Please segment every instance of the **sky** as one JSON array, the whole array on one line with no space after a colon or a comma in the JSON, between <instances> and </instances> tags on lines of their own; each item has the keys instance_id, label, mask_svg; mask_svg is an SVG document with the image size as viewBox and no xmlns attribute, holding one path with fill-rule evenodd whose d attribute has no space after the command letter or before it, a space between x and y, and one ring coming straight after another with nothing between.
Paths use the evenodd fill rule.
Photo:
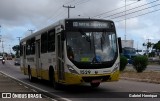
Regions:
<instances>
[{"instance_id":1,"label":"sky","mask_svg":"<svg viewBox=\"0 0 160 101\"><path fill-rule=\"evenodd\" d=\"M160 0L139 0L141 1L133 0L0 0L0 38L3 42L4 50L6 52L13 52L11 48L15 45L18 45L19 41L18 37L23 38L31 34L31 30L35 32L57 21L68 17L68 13L67 9L62 6L76 6L70 9L70 18L94 18L112 20L115 22L117 35L124 40L126 35L126 40L134 40L134 47L141 49L146 48L141 45L147 42L148 40L153 43L159 42L160 38L160 18L159 20L160 12ZM2 52L2 42L0 44L0 52ZM126 20L126 25L125 23Z\"/></svg>"}]
</instances>

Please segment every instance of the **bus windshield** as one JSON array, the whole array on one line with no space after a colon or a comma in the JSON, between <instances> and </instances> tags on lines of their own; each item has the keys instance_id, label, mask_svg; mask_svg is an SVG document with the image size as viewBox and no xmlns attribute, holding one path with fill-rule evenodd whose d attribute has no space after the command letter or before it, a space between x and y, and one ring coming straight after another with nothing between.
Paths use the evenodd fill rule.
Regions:
<instances>
[{"instance_id":1,"label":"bus windshield","mask_svg":"<svg viewBox=\"0 0 160 101\"><path fill-rule=\"evenodd\" d=\"M97 32L80 31L76 32L68 32L66 33L67 45L67 55L69 59L78 62L91 62L98 63L102 62L111 61L113 60L117 52L117 48L116 35L114 32L107 32L105 31L101 32Z\"/></svg>"}]
</instances>

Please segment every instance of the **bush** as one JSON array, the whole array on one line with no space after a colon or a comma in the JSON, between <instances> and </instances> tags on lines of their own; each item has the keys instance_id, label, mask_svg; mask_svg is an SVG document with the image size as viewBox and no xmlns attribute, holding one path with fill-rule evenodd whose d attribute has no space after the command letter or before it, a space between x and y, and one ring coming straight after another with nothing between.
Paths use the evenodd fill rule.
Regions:
<instances>
[{"instance_id":1,"label":"bush","mask_svg":"<svg viewBox=\"0 0 160 101\"><path fill-rule=\"evenodd\" d=\"M123 71L125 68L128 62L126 57L124 56L120 56L120 71Z\"/></svg>"},{"instance_id":2,"label":"bush","mask_svg":"<svg viewBox=\"0 0 160 101\"><path fill-rule=\"evenodd\" d=\"M136 69L137 72L140 73L144 71L147 67L148 63L148 58L145 56L136 56L133 60L133 68Z\"/></svg>"}]
</instances>

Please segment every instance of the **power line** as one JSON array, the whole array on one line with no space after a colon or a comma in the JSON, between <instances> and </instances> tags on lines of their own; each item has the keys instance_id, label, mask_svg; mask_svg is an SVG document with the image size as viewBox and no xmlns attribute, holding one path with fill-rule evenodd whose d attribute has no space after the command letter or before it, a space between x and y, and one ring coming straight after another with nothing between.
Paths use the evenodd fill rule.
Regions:
<instances>
[{"instance_id":1,"label":"power line","mask_svg":"<svg viewBox=\"0 0 160 101\"><path fill-rule=\"evenodd\" d=\"M121 6L123 7L119 7L115 9L102 13L94 16L92 17L97 17L111 12L118 10L125 7L125 6ZM129 6L133 4L138 3L137 1L132 3L131 3L127 5L126 6Z\"/></svg>"},{"instance_id":2,"label":"power line","mask_svg":"<svg viewBox=\"0 0 160 101\"><path fill-rule=\"evenodd\" d=\"M78 2L74 4L77 5L81 5L81 4L89 2L91 0L83 1L85 0L81 0Z\"/></svg>"},{"instance_id":3,"label":"power line","mask_svg":"<svg viewBox=\"0 0 160 101\"><path fill-rule=\"evenodd\" d=\"M99 14L92 17L97 17L118 10L125 7L125 6L124 6ZM127 10L126 11L129 11L133 9L136 9L143 6L148 5L156 2L160 0L157 0L135 7L128 10ZM119 12L119 13L114 13L115 14L109 15L107 17L102 17L102 18L107 18L107 17L114 16L114 15L120 14L120 13L124 13L125 11ZM131 5L139 2L135 2L127 5L126 6L130 6ZM139 1L139 0L138 0ZM141 1L141 0L140 1Z\"/></svg>"},{"instance_id":4,"label":"power line","mask_svg":"<svg viewBox=\"0 0 160 101\"><path fill-rule=\"evenodd\" d=\"M60 15L62 15L62 13L63 13L63 15L65 14L63 12L64 12L64 9L63 12L61 11L62 13L59 13L59 11L62 9L62 7L60 7L54 12L54 17L50 17L50 19L47 20L51 22L53 19L59 18ZM80 5L80 4L90 1L90 0L81 1L81 0L70 0L70 1L68 1L67 3L65 3L65 6L66 4L72 3L72 4L75 4L75 5ZM119 7L119 8L117 8L110 11L108 11L94 16L94 17L97 17L115 11L115 10L118 10L124 7L125 7L124 5L123 7ZM129 6L133 4L138 3L138 2L131 3L125 6ZM152 1L152 2L156 2L160 0L155 0L155 1ZM68 13L68 18L71 15ZM117 15L117 13L115 13L115 15L112 14L114 16ZM67 6L65 8L68 8L69 9L69 6ZM123 12L119 12L118 14L123 13ZM150 4L151 2L150 3L148 3L145 5ZM132 8L132 9L136 9L136 8ZM127 10L128 12L129 10ZM74 2L76 2L74 3ZM63 6L64 6L64 5ZM142 6L142 5L141 6ZM71 7L72 7L72 6ZM74 7L75 7L75 6ZM131 9L130 9L131 10ZM69 12L69 11L68 11ZM58 13L57 12L58 12ZM111 15L110 15L111 16ZM124 16L124 15L123 15ZM64 17L64 16L63 17ZM108 17L108 16L107 16ZM121 16L122 17L122 16ZM105 17L104 17L105 18Z\"/></svg>"},{"instance_id":5,"label":"power line","mask_svg":"<svg viewBox=\"0 0 160 101\"><path fill-rule=\"evenodd\" d=\"M120 12L112 14L113 15L109 15L105 17L102 18L106 18L116 15L123 13L127 11L131 11L131 10L139 8L147 5L150 4L157 2L159 0L157 0L155 1L141 5L127 10L125 11ZM117 18L122 16L117 16L119 17L114 17ZM126 15L121 15L124 16Z\"/></svg>"},{"instance_id":6,"label":"power line","mask_svg":"<svg viewBox=\"0 0 160 101\"><path fill-rule=\"evenodd\" d=\"M59 12L59 15L58 12L56 16L53 16L55 17L50 20L54 20L52 19L56 20L55 19L60 17L60 16L65 14L66 13L64 9L63 11Z\"/></svg>"},{"instance_id":7,"label":"power line","mask_svg":"<svg viewBox=\"0 0 160 101\"><path fill-rule=\"evenodd\" d=\"M63 9L63 11L60 9L64 8L62 6L60 7L59 8L55 10L54 15L53 14L48 18L47 23L49 23L53 22L53 20L57 20L55 19L60 18L61 15L66 15L65 14ZM83 2L80 0L72 0L70 1L69 1L63 4L64 5L69 4L73 2L73 4L78 5L80 5L89 1L91 0L83 1ZM74 4L74 2L75 2L75 3ZM69 14L69 13L68 12L68 14ZM53 16L52 17L52 15L53 15ZM64 17L65 16L63 16L63 17ZM55 22L56 21L54 21L54 22Z\"/></svg>"},{"instance_id":8,"label":"power line","mask_svg":"<svg viewBox=\"0 0 160 101\"><path fill-rule=\"evenodd\" d=\"M72 0L70 1L69 1L65 3L64 4L64 5L72 3L74 5L80 5L89 1L91 0L84 1L78 0ZM63 15L65 14L62 12L58 14L56 13L63 7L59 7L61 8L57 9L55 13L53 13L57 15L49 19L51 20L55 19L61 15ZM75 3L74 4L74 2L75 2ZM62 14L62 13L63 13L64 14Z\"/></svg>"},{"instance_id":9,"label":"power line","mask_svg":"<svg viewBox=\"0 0 160 101\"><path fill-rule=\"evenodd\" d=\"M158 5L149 6L151 7L146 7L146 8L135 11L125 14L115 17L114 17L110 19L114 19L119 18L123 16L128 15L142 11L147 9L155 7L160 5L160 4L156 4Z\"/></svg>"},{"instance_id":10,"label":"power line","mask_svg":"<svg viewBox=\"0 0 160 101\"><path fill-rule=\"evenodd\" d=\"M63 5L65 5L73 2L76 0L72 0L67 2Z\"/></svg>"},{"instance_id":11,"label":"power line","mask_svg":"<svg viewBox=\"0 0 160 101\"><path fill-rule=\"evenodd\" d=\"M153 11L152 11L142 14L128 18L126 19L130 19L134 18L145 15L159 11L160 11L160 9L158 9ZM115 21L116 22L124 21L124 18L123 20Z\"/></svg>"}]
</instances>

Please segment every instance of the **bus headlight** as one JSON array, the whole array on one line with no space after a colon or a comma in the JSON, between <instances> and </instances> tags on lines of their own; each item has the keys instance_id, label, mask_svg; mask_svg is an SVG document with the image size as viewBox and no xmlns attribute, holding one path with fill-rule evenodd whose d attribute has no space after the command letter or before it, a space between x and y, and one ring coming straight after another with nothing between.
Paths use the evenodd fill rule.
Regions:
<instances>
[{"instance_id":1,"label":"bus headlight","mask_svg":"<svg viewBox=\"0 0 160 101\"><path fill-rule=\"evenodd\" d=\"M78 74L78 73L72 66L68 65L67 64L68 69L71 73Z\"/></svg>"},{"instance_id":2,"label":"bus headlight","mask_svg":"<svg viewBox=\"0 0 160 101\"><path fill-rule=\"evenodd\" d=\"M114 68L112 72L114 72L119 69L120 65L120 63L117 63Z\"/></svg>"}]
</instances>

